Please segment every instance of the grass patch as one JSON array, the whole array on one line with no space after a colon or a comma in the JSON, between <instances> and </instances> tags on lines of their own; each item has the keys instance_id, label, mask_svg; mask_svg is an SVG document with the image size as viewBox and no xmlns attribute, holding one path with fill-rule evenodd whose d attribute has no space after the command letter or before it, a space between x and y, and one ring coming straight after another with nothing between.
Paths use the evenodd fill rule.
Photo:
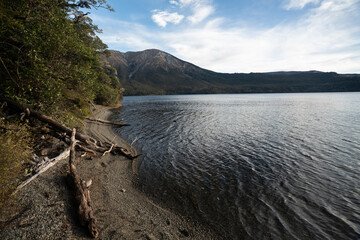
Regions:
<instances>
[{"instance_id":1,"label":"grass patch","mask_svg":"<svg viewBox=\"0 0 360 240\"><path fill-rule=\"evenodd\" d=\"M12 123L8 123L3 120L5 119L0 119L0 210L4 208L8 204L12 194L24 173L24 166L30 159L32 150L31 149L32 143L33 143L29 129L28 124Z\"/></svg>"}]
</instances>

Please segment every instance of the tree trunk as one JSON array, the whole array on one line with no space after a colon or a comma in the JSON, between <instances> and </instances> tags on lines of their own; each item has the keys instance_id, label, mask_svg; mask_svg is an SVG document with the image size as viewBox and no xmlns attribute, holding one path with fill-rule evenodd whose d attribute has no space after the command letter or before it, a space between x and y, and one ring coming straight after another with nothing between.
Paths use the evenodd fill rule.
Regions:
<instances>
[{"instance_id":1,"label":"tree trunk","mask_svg":"<svg viewBox=\"0 0 360 240\"><path fill-rule=\"evenodd\" d=\"M89 188L91 184L91 180L86 182L79 177L76 170L75 163L75 149L76 141L75 139L76 131L75 127L72 131L70 151L69 165L70 169L70 176L74 184L75 190L75 196L76 200L79 205L78 210L79 218L81 225L89 227L88 228L93 239L98 237L97 223L96 225L97 220L94 215L94 212L92 208L90 196L90 192Z\"/></svg>"},{"instance_id":2,"label":"tree trunk","mask_svg":"<svg viewBox=\"0 0 360 240\"><path fill-rule=\"evenodd\" d=\"M39 120L50 125L54 129L62 132L66 132L69 136L71 136L72 130L69 128L52 119L51 117L44 115L36 111L26 107L12 100L3 98L3 101L7 102L8 105L21 112L25 112L28 116L31 116L38 119ZM91 137L85 135L80 133L76 133L76 138L81 141L89 143L89 142L94 141Z\"/></svg>"},{"instance_id":3,"label":"tree trunk","mask_svg":"<svg viewBox=\"0 0 360 240\"><path fill-rule=\"evenodd\" d=\"M68 157L70 152L69 149L67 149L64 151L56 157L52 159L49 160L45 165L40 168L38 172L34 175L18 186L14 194L35 179L40 175L45 172L52 167L59 161Z\"/></svg>"}]
</instances>

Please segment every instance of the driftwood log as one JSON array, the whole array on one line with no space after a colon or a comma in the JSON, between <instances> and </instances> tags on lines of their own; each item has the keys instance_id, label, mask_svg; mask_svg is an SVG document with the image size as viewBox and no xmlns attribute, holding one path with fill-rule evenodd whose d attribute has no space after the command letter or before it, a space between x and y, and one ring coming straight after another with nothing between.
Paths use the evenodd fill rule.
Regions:
<instances>
[{"instance_id":1,"label":"driftwood log","mask_svg":"<svg viewBox=\"0 0 360 240\"><path fill-rule=\"evenodd\" d=\"M75 190L75 196L76 200L79 205L78 210L79 218L81 225L86 226L89 230L90 233L93 238L97 238L98 236L97 224L96 223L97 221L94 215L94 212L92 208L89 188L91 184L91 180L87 181L87 182L83 180L78 176L75 164L75 149L76 141L75 139L76 131L75 127L72 132L71 140L70 153L69 163L70 173L69 175L74 184Z\"/></svg>"},{"instance_id":2,"label":"driftwood log","mask_svg":"<svg viewBox=\"0 0 360 240\"><path fill-rule=\"evenodd\" d=\"M44 164L38 171L35 175L34 175L18 186L14 194L35 179L40 175L45 172L52 167L58 162L61 160L66 158L69 157L70 151L71 150L67 149L64 151L56 157L51 159Z\"/></svg>"},{"instance_id":3,"label":"driftwood log","mask_svg":"<svg viewBox=\"0 0 360 240\"><path fill-rule=\"evenodd\" d=\"M123 123L119 122L116 122L104 120L92 118L88 117L89 118L85 118L91 121L99 122L102 123L109 124L117 126L131 126L128 124Z\"/></svg>"},{"instance_id":4,"label":"driftwood log","mask_svg":"<svg viewBox=\"0 0 360 240\"><path fill-rule=\"evenodd\" d=\"M98 152L103 153L107 151L111 148L110 152L114 154L120 154L125 156L129 159L133 159L138 157L140 155L132 155L130 151L122 147L117 146L111 147L114 144L110 143L101 143L99 147L97 144L99 141L87 135L76 132L76 139L83 142L82 147L85 150L86 149L93 154L94 152ZM3 99L0 99L8 104L5 105L25 114L22 115L26 116L33 117L47 124L55 130L63 133L64 131L70 137L72 133L72 130L51 118L51 117L44 115L37 111L33 110L14 101L10 99L1 98ZM100 120L103 121L105 120Z\"/></svg>"},{"instance_id":5,"label":"driftwood log","mask_svg":"<svg viewBox=\"0 0 360 240\"><path fill-rule=\"evenodd\" d=\"M72 132L73 131L69 128L52 119L51 117L44 115L37 111L33 110L32 109L22 105L10 99L3 98L1 100L6 102L8 107L11 107L16 110L24 113L28 116L33 117L43 122L48 124L53 128L61 132L65 132L70 136ZM80 133L76 133L76 138L84 142L89 142L94 141L93 139L88 136L85 135Z\"/></svg>"}]
</instances>

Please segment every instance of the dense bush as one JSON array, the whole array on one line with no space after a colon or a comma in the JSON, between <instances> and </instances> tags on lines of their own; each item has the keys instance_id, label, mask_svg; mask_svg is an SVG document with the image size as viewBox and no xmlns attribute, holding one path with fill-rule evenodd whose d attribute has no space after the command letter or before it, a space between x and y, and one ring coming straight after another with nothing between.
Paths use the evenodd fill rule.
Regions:
<instances>
[{"instance_id":1,"label":"dense bush","mask_svg":"<svg viewBox=\"0 0 360 240\"><path fill-rule=\"evenodd\" d=\"M0 84L1 94L19 101L30 103L35 107L49 114L61 115L62 111L67 111L69 105L74 99L68 98L67 92L71 90L79 101L88 103L95 100L101 104L116 104L121 97L121 87L117 78L107 69L102 67L99 57L106 49L106 45L100 40L96 34L100 30L92 22L87 13L82 12L81 9L103 7L111 9L104 0L75 1L67 0L0 0L0 74L1 80ZM111 92L103 93L111 88ZM88 112L85 105L84 112ZM76 113L74 117L79 117Z\"/></svg>"}]
</instances>

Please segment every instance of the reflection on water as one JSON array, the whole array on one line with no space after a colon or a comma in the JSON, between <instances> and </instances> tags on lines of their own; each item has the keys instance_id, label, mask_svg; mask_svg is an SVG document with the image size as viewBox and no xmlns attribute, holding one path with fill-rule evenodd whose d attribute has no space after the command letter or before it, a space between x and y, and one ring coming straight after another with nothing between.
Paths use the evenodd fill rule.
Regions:
<instances>
[{"instance_id":1,"label":"reflection on water","mask_svg":"<svg viewBox=\"0 0 360 240\"><path fill-rule=\"evenodd\" d=\"M118 133L130 142L137 139L134 144L143 155L139 162L139 175L141 184L147 192L172 205L176 204L181 211L195 214L214 226L224 237L235 239L360 239L360 93L313 93L309 94L195 95L125 97L119 116L124 122L131 123L130 127L118 129Z\"/></svg>"}]
</instances>

